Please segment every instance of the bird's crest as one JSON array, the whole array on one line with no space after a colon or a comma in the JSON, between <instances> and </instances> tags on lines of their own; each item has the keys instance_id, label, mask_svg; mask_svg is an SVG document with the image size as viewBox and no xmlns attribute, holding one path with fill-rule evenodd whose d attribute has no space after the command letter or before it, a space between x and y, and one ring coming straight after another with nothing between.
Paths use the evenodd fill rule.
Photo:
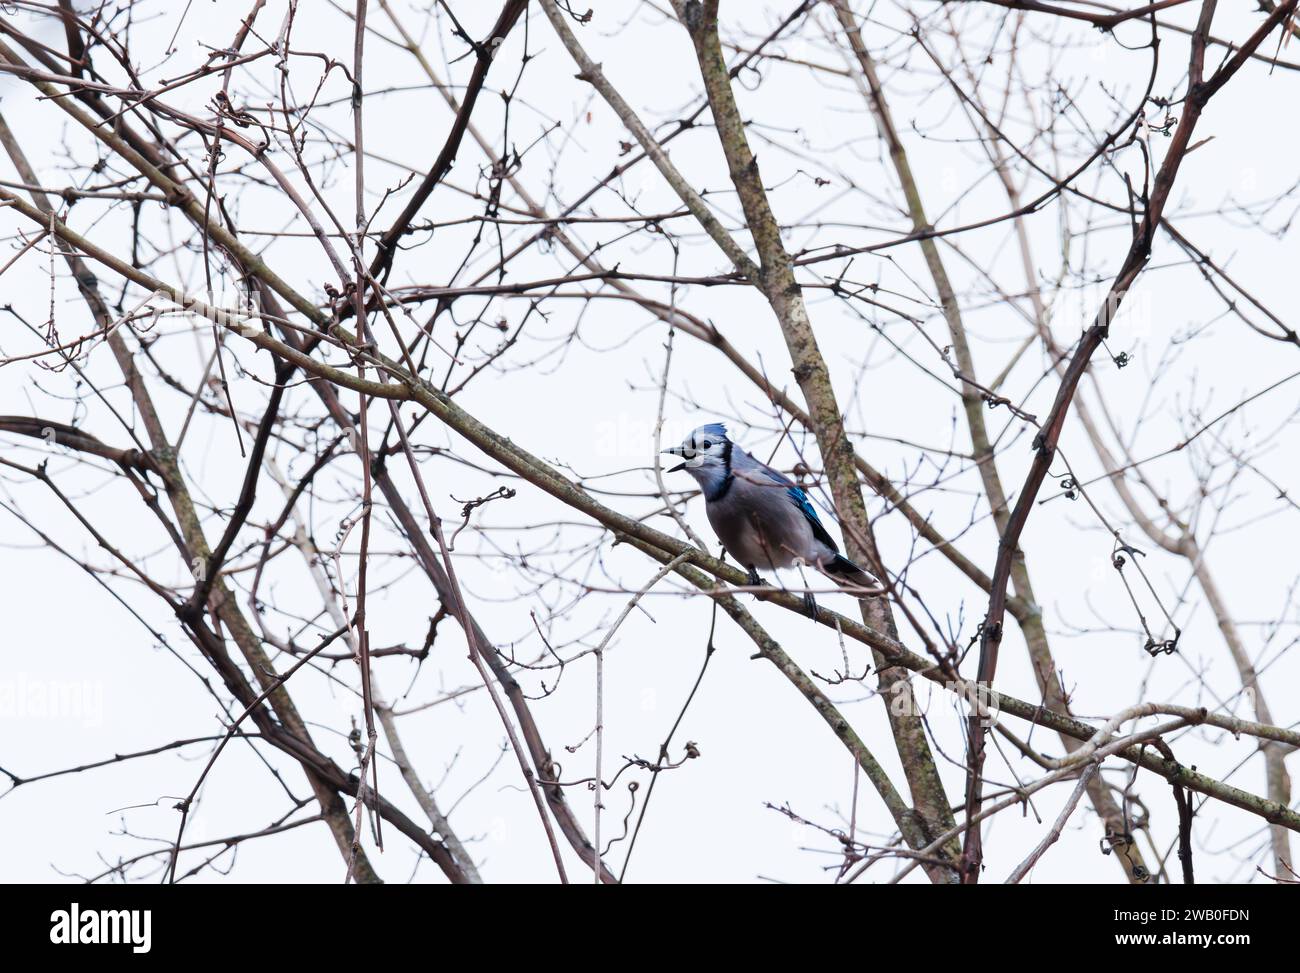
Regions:
<instances>
[{"instance_id":1,"label":"bird's crest","mask_svg":"<svg viewBox=\"0 0 1300 973\"><path fill-rule=\"evenodd\" d=\"M723 438L724 439L728 438L725 425L719 422L717 423L712 423L699 427L696 432Z\"/></svg>"}]
</instances>

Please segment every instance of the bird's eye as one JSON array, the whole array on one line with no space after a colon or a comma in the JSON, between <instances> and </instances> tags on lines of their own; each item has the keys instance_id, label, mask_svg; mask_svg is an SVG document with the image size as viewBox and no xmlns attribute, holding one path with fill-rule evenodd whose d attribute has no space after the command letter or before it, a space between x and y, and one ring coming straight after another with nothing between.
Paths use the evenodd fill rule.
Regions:
<instances>
[{"instance_id":1,"label":"bird's eye","mask_svg":"<svg viewBox=\"0 0 1300 973\"><path fill-rule=\"evenodd\" d=\"M707 449L711 448L712 444L710 440L705 440L701 445L702 448L707 450Z\"/></svg>"}]
</instances>

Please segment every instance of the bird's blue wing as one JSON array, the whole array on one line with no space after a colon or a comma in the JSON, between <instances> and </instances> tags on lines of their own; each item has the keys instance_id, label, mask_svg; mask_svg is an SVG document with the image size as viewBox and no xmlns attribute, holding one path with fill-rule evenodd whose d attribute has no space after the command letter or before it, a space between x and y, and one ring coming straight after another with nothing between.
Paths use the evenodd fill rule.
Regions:
<instances>
[{"instance_id":1,"label":"bird's blue wing","mask_svg":"<svg viewBox=\"0 0 1300 973\"><path fill-rule=\"evenodd\" d=\"M838 553L838 548L835 542L823 526L817 513L803 489L796 486L788 489L787 494L804 515L811 527L815 538L824 544L832 551Z\"/></svg>"},{"instance_id":2,"label":"bird's blue wing","mask_svg":"<svg viewBox=\"0 0 1300 973\"><path fill-rule=\"evenodd\" d=\"M832 551L838 553L838 547L821 522L819 516L804 490L796 485L787 477L777 471L765 467L764 472L772 479L786 487L786 494L794 505L799 508L810 525L816 539L827 546Z\"/></svg>"}]
</instances>

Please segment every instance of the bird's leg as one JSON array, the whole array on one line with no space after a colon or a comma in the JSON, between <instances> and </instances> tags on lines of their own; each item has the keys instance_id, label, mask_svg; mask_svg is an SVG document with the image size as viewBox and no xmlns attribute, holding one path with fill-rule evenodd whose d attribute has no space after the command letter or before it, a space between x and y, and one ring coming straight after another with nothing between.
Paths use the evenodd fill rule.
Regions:
<instances>
[{"instance_id":1,"label":"bird's leg","mask_svg":"<svg viewBox=\"0 0 1300 973\"><path fill-rule=\"evenodd\" d=\"M803 565L800 560L796 560L796 564L798 568L804 589L803 601L805 609L815 623L818 618L816 602L814 596L809 588L806 576L803 570Z\"/></svg>"},{"instance_id":2,"label":"bird's leg","mask_svg":"<svg viewBox=\"0 0 1300 973\"><path fill-rule=\"evenodd\" d=\"M748 572L747 581L747 585L753 587L759 587L766 586L766 582L760 577L754 565L750 565L746 567Z\"/></svg>"}]
</instances>

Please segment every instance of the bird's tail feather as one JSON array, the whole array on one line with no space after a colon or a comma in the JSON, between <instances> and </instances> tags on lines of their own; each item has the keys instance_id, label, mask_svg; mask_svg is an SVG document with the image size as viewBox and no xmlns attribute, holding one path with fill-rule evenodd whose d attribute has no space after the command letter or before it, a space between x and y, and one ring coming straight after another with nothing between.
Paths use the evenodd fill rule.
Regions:
<instances>
[{"instance_id":1,"label":"bird's tail feather","mask_svg":"<svg viewBox=\"0 0 1300 973\"><path fill-rule=\"evenodd\" d=\"M847 558L837 553L831 561L824 566L825 573L839 584L846 587L859 588L880 589L879 581Z\"/></svg>"}]
</instances>

